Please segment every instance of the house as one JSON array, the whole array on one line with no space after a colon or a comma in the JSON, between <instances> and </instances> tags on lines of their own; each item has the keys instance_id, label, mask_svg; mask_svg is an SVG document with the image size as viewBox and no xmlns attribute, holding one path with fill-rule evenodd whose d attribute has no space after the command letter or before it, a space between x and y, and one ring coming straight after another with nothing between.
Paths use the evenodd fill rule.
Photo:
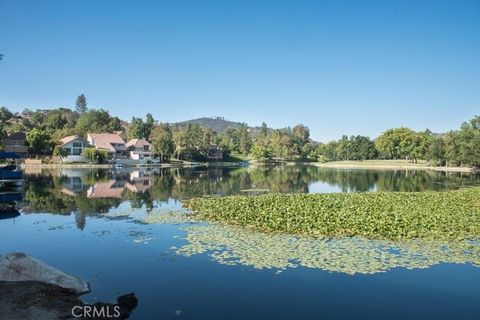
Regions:
<instances>
[{"instance_id":1,"label":"house","mask_svg":"<svg viewBox=\"0 0 480 320\"><path fill-rule=\"evenodd\" d=\"M223 161L223 152L222 148L215 146L211 146L208 150L208 158L209 160L218 161Z\"/></svg>"},{"instance_id":2,"label":"house","mask_svg":"<svg viewBox=\"0 0 480 320\"><path fill-rule=\"evenodd\" d=\"M60 147L66 151L66 156L61 158L63 161L72 162L84 162L85 160L81 155L84 149L89 146L88 142L84 139L76 135L71 135L73 136L68 136L60 140Z\"/></svg>"},{"instance_id":3,"label":"house","mask_svg":"<svg viewBox=\"0 0 480 320\"><path fill-rule=\"evenodd\" d=\"M3 140L4 150L6 152L12 152L16 153L22 158L26 158L28 155L28 147L25 145L26 135L24 132L18 132L12 134L8 136Z\"/></svg>"},{"instance_id":4,"label":"house","mask_svg":"<svg viewBox=\"0 0 480 320\"><path fill-rule=\"evenodd\" d=\"M130 158L136 160L150 159L152 155L152 146L147 140L143 139L131 139L126 145L126 147L129 153Z\"/></svg>"},{"instance_id":5,"label":"house","mask_svg":"<svg viewBox=\"0 0 480 320\"><path fill-rule=\"evenodd\" d=\"M87 141L93 146L98 149L106 150L108 153L110 158L115 159L122 159L126 158L127 152L126 145L125 147L125 142L119 134L113 133L87 133Z\"/></svg>"}]
</instances>

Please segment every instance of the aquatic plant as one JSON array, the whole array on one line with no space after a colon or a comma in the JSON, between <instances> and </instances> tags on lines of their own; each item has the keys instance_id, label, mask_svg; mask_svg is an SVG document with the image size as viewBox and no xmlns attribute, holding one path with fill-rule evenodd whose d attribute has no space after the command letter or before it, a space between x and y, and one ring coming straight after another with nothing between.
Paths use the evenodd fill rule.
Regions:
<instances>
[{"instance_id":1,"label":"aquatic plant","mask_svg":"<svg viewBox=\"0 0 480 320\"><path fill-rule=\"evenodd\" d=\"M204 197L185 201L184 206L194 212L196 219L215 221L252 228L257 230L323 237L352 236L361 236L373 239L388 239L392 240L420 238L435 239L468 239L480 237L480 188L464 188L466 189L440 192L420 192L416 193L398 192L348 193L324 194L271 194L254 196Z\"/></svg>"},{"instance_id":2,"label":"aquatic plant","mask_svg":"<svg viewBox=\"0 0 480 320\"><path fill-rule=\"evenodd\" d=\"M393 268L403 267L409 269L427 268L433 265L441 263L469 263L480 267L480 240L454 241L419 239L412 239L400 241L374 240L357 237L319 238L253 231L239 226L231 226L218 223L198 223L187 214L170 212L150 215L145 219L147 223L183 223L182 229L186 232L183 238L187 242L179 247L173 248L177 254L188 257L199 254L207 254L216 262L227 265L241 265L259 269L275 269L280 271L290 268L301 267L316 268L331 272L339 272L349 274L370 274L387 271Z\"/></svg>"},{"instance_id":3,"label":"aquatic plant","mask_svg":"<svg viewBox=\"0 0 480 320\"><path fill-rule=\"evenodd\" d=\"M243 265L259 269L286 269L300 266L350 274L370 274L387 271L393 268L401 267L409 269L427 268L438 263L470 263L480 267L480 242L474 243L463 241L454 241L450 242L420 239L395 242L354 237L343 237L330 239L303 237L295 237L282 234L268 234L246 230L240 227L216 224L212 225L196 225L185 228L187 244L176 249L177 254L188 256L205 253L219 263L229 265Z\"/></svg>"}]
</instances>

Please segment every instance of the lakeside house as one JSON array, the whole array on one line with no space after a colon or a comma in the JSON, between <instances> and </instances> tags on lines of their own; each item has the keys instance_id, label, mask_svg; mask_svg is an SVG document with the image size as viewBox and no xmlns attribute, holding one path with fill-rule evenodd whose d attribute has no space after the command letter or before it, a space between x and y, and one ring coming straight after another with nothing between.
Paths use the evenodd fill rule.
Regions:
<instances>
[{"instance_id":1,"label":"lakeside house","mask_svg":"<svg viewBox=\"0 0 480 320\"><path fill-rule=\"evenodd\" d=\"M8 136L3 140L4 150L6 152L12 152L17 154L22 158L27 158L28 156L28 147L25 145L26 135L24 132L18 132L12 134Z\"/></svg>"},{"instance_id":2,"label":"lakeside house","mask_svg":"<svg viewBox=\"0 0 480 320\"><path fill-rule=\"evenodd\" d=\"M127 159L127 151L125 142L119 134L115 133L87 133L87 141L94 147L98 149L106 150L109 154L109 158L114 159Z\"/></svg>"},{"instance_id":3,"label":"lakeside house","mask_svg":"<svg viewBox=\"0 0 480 320\"><path fill-rule=\"evenodd\" d=\"M209 160L218 161L223 161L223 149L219 147L215 146L210 146L210 147L208 150L208 158Z\"/></svg>"},{"instance_id":4,"label":"lakeside house","mask_svg":"<svg viewBox=\"0 0 480 320\"><path fill-rule=\"evenodd\" d=\"M84 139L76 135L71 135L73 136L68 136L60 140L60 147L64 149L67 155L61 159L64 161L71 162L86 162L82 155L83 150L88 147L89 147L89 143Z\"/></svg>"},{"instance_id":5,"label":"lakeside house","mask_svg":"<svg viewBox=\"0 0 480 320\"><path fill-rule=\"evenodd\" d=\"M134 160L140 160L147 159L145 160L151 159L152 155L152 146L147 140L143 139L131 139L126 145L127 150L129 153L129 157Z\"/></svg>"}]
</instances>

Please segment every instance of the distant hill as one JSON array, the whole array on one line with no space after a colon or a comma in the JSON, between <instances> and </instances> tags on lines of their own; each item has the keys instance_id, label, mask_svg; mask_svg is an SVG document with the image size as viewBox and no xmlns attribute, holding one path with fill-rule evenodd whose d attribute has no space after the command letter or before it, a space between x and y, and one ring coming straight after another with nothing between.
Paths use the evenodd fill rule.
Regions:
<instances>
[{"instance_id":1,"label":"distant hill","mask_svg":"<svg viewBox=\"0 0 480 320\"><path fill-rule=\"evenodd\" d=\"M237 122L226 120L222 117L203 117L195 119L180 122L172 123L172 125L177 126L182 126L180 127L186 126L189 124L198 124L203 127L209 128L214 132L220 133L224 133L227 128L233 128L237 129L244 126L248 128L250 133L255 137L260 131L261 127L257 126L253 127L248 125L247 123ZM267 130L270 132L275 130L269 127ZM317 143L319 142L309 139L313 143ZM284 131L288 128L283 128Z\"/></svg>"},{"instance_id":2,"label":"distant hill","mask_svg":"<svg viewBox=\"0 0 480 320\"><path fill-rule=\"evenodd\" d=\"M203 127L208 128L213 131L219 133L224 133L227 128L233 128L237 129L245 126L251 129L256 129L248 126L246 123L236 122L226 120L222 117L202 117L200 118L194 119L181 122L174 123L173 125L184 126L191 124L198 124Z\"/></svg>"}]
</instances>

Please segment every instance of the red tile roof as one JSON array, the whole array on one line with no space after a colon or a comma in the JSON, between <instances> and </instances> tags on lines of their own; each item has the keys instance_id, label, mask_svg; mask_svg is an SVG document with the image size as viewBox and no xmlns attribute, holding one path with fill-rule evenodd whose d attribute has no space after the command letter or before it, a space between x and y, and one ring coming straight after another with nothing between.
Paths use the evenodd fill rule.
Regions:
<instances>
[{"instance_id":1,"label":"red tile roof","mask_svg":"<svg viewBox=\"0 0 480 320\"><path fill-rule=\"evenodd\" d=\"M151 146L151 145L147 140L143 139L131 139L126 145L127 148L131 146L132 146L136 148L142 148L145 146Z\"/></svg>"},{"instance_id":2,"label":"red tile roof","mask_svg":"<svg viewBox=\"0 0 480 320\"><path fill-rule=\"evenodd\" d=\"M89 139L93 145L100 149L106 149L113 152L117 151L115 150L117 149L112 146L112 143L117 144L125 144L125 142L121 137L121 136L117 134L107 133L88 133L87 135ZM116 148L119 149L124 149L122 148Z\"/></svg>"},{"instance_id":3,"label":"red tile roof","mask_svg":"<svg viewBox=\"0 0 480 320\"><path fill-rule=\"evenodd\" d=\"M60 140L62 146L63 145L64 145L72 141L79 139L81 139L80 137L76 135L71 135L73 136L68 136L63 138L63 139Z\"/></svg>"}]
</instances>

